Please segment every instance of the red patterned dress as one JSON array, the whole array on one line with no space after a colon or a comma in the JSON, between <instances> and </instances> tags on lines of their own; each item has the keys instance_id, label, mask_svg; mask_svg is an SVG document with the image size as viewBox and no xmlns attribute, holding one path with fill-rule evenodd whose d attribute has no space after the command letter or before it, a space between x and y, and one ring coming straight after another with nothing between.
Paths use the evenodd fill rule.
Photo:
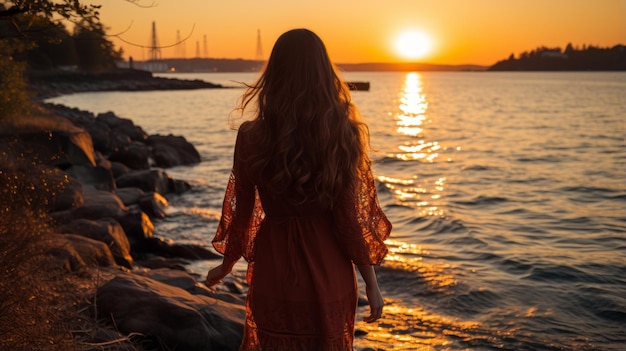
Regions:
<instances>
[{"instance_id":1,"label":"red patterned dress","mask_svg":"<svg viewBox=\"0 0 626 351\"><path fill-rule=\"evenodd\" d=\"M249 150L254 147L241 129L236 140L233 167L225 195L220 223L213 244L217 251L225 255L225 261L236 260L243 256L248 263L247 277L249 288L246 302L247 314L243 340L240 350L352 350L357 294L354 264L379 265L388 251L384 243L391 230L391 225L379 206L374 181L370 170L366 173L357 194L344 193L333 210L311 203L295 205L267 191L258 175L249 173L245 163Z\"/></svg>"}]
</instances>

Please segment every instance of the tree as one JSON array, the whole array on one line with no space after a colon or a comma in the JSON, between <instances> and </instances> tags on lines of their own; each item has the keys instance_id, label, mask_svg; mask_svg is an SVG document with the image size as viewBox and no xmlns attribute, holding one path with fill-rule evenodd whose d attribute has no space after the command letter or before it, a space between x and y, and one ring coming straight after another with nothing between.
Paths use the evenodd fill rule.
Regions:
<instances>
[{"instance_id":1,"label":"tree","mask_svg":"<svg viewBox=\"0 0 626 351\"><path fill-rule=\"evenodd\" d=\"M98 57L98 63L81 62L84 66L92 68L111 68L114 61L121 53L113 51L113 45L106 40L104 26L99 20L100 5L85 5L79 0L0 0L0 88L0 121L13 116L24 114L28 109L29 101L24 74L26 69L46 69L62 66L79 64L74 40L65 27L68 22L80 29L81 37L91 32L91 38L96 41L90 50L82 50L91 53L91 57ZM100 49L99 54L94 54L93 48ZM124 0L135 3L137 0Z\"/></svg>"},{"instance_id":2,"label":"tree","mask_svg":"<svg viewBox=\"0 0 626 351\"><path fill-rule=\"evenodd\" d=\"M0 19L10 19L16 15L22 14L26 15L43 17L55 22L59 23L64 20L75 22L78 20L86 21L91 24L99 24L99 11L100 5L82 5L79 0L63 0L59 1L43 0L4 0L0 2Z\"/></svg>"},{"instance_id":3,"label":"tree","mask_svg":"<svg viewBox=\"0 0 626 351\"><path fill-rule=\"evenodd\" d=\"M76 26L74 36L75 46L78 57L78 63L80 68L89 71L100 71L115 68L116 61L121 59L122 55L121 50L116 51L112 43L106 39L104 31L101 27L89 28L86 26Z\"/></svg>"}]
</instances>

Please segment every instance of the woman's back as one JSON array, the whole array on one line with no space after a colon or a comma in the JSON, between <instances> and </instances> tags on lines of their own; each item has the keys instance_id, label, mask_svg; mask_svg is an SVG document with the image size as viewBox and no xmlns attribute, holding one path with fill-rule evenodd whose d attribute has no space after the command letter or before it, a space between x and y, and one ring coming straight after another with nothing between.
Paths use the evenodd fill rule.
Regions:
<instances>
[{"instance_id":1,"label":"woman's back","mask_svg":"<svg viewBox=\"0 0 626 351\"><path fill-rule=\"evenodd\" d=\"M347 87L338 77L319 37L307 30L299 29L285 33L278 39L262 76L243 96L242 109L254 100L258 108L256 118L241 125L236 141L233 168L226 191L221 219L213 243L216 250L224 254L224 263L209 272L207 282L212 283L227 273L242 255L249 263L248 276L247 317L241 350L352 350L357 294L354 264L358 265L366 284L372 313L369 318L373 321L380 317L383 303L371 265L380 264L387 251L384 242L392 227L380 209L366 151L367 131L351 102Z\"/></svg>"}]
</instances>

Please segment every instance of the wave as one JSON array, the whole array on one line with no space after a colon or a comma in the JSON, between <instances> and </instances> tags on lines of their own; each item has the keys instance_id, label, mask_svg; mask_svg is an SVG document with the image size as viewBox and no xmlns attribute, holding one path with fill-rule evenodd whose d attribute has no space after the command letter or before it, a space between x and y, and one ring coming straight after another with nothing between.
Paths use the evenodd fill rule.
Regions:
<instances>
[{"instance_id":1,"label":"wave","mask_svg":"<svg viewBox=\"0 0 626 351\"><path fill-rule=\"evenodd\" d=\"M605 283L604 279L593 274L589 274L582 270L568 265L552 264L544 264L540 265L537 265L531 269L530 273L523 279L545 282L556 282L579 283Z\"/></svg>"},{"instance_id":2,"label":"wave","mask_svg":"<svg viewBox=\"0 0 626 351\"><path fill-rule=\"evenodd\" d=\"M559 163L565 161L564 157L560 156L545 156L543 157L521 157L516 159L515 161L523 163Z\"/></svg>"},{"instance_id":3,"label":"wave","mask_svg":"<svg viewBox=\"0 0 626 351\"><path fill-rule=\"evenodd\" d=\"M500 168L493 167L480 165L472 165L470 166L465 166L461 168L461 171L465 172L468 171L483 171L500 170Z\"/></svg>"},{"instance_id":4,"label":"wave","mask_svg":"<svg viewBox=\"0 0 626 351\"><path fill-rule=\"evenodd\" d=\"M509 201L509 199L505 197L493 196L488 196L480 195L469 201L453 201L454 204L462 205L467 206L481 206L497 204L504 203Z\"/></svg>"}]
</instances>

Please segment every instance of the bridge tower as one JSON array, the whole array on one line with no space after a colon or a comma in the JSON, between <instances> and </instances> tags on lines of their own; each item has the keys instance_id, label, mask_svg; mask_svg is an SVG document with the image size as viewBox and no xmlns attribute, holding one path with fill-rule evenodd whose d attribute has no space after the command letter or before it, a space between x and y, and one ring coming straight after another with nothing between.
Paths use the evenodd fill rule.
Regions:
<instances>
[{"instance_id":1,"label":"bridge tower","mask_svg":"<svg viewBox=\"0 0 626 351\"><path fill-rule=\"evenodd\" d=\"M156 31L156 25L154 21L153 20L152 25L151 38L149 50L149 60L156 61L154 60L159 60L162 58L161 54L161 50L158 43L158 39Z\"/></svg>"},{"instance_id":2,"label":"bridge tower","mask_svg":"<svg viewBox=\"0 0 626 351\"><path fill-rule=\"evenodd\" d=\"M258 61L262 61L264 58L263 54L261 38L260 29L258 29L257 32L257 37L256 54L255 59Z\"/></svg>"}]
</instances>

